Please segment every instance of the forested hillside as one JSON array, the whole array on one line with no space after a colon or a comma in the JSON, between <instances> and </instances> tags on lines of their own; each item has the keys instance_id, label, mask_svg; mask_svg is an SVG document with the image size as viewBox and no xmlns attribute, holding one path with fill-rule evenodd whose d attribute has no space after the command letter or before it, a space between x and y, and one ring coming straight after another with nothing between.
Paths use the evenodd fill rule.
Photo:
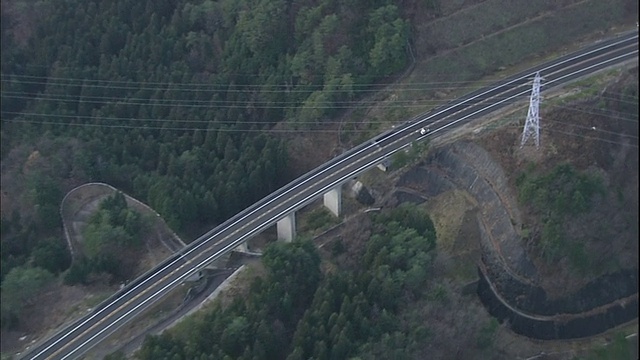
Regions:
<instances>
[{"instance_id":1,"label":"forested hillside","mask_svg":"<svg viewBox=\"0 0 640 360\"><path fill-rule=\"evenodd\" d=\"M376 82L404 68L410 27L393 1L295 1L273 0L249 1L125 0L104 2L77 0L35 1L2 0L2 159L3 163L2 276L18 265L33 264L34 252L46 246L44 240L64 245L58 211L63 195L75 185L89 181L106 182L144 201L160 213L172 228L188 236L186 240L223 221L291 179L287 171L287 151L284 142L270 134L279 123L278 130L321 126L323 121Z\"/></svg>"},{"instance_id":2,"label":"forested hillside","mask_svg":"<svg viewBox=\"0 0 640 360\"><path fill-rule=\"evenodd\" d=\"M247 297L238 298L227 308L217 305L197 316L185 320L175 329L158 336L148 337L137 355L137 359L327 359L410 359L421 353L429 333L428 324L421 324L416 316L407 314L406 303L435 292L426 284L427 274L431 272L436 238L434 226L427 214L415 205L407 205L373 217L375 229L363 252L349 259L355 265L353 271L339 268L323 277L317 250L311 242L275 243L266 249L263 260L269 274L264 278L256 278ZM334 246L334 253L340 253L340 246Z\"/></svg>"},{"instance_id":3,"label":"forested hillside","mask_svg":"<svg viewBox=\"0 0 640 360\"><path fill-rule=\"evenodd\" d=\"M59 214L62 197L77 185L92 181L105 182L151 206L187 243L292 179L303 161L308 168L318 164L295 144L300 132L313 141L303 149L327 147L326 156L338 148L315 134L334 130L343 110L354 109L353 116L344 116L338 142L345 148L385 128L480 85L487 75L499 77L549 55L563 53L593 39L606 37L623 22L636 29L637 0L541 0L535 2L500 0L2 0L0 149L2 178L1 237L2 329L12 328L21 349L53 330L42 319L49 319L49 298L40 305L46 311L30 313L34 300L56 292L46 284L85 283L110 278L91 273L110 272L118 282L130 276L130 263L115 263L115 253L132 258L146 250L136 242L141 221L116 198L97 210L85 230L85 260L70 259ZM372 230L336 241L327 248L315 249L310 242L273 245L263 258L268 275L253 281L247 296L198 314L198 318L178 325L178 331L147 339L138 354L139 359L314 358L435 358L488 356L499 324L457 292L443 276L436 259L434 226L427 215L414 206L392 210L385 208L379 216L365 214ZM26 331L27 314L39 323ZM408 162L404 152L396 157L397 165ZM64 289L90 289L96 283ZM53 317L50 324L68 321Z\"/></svg>"}]
</instances>

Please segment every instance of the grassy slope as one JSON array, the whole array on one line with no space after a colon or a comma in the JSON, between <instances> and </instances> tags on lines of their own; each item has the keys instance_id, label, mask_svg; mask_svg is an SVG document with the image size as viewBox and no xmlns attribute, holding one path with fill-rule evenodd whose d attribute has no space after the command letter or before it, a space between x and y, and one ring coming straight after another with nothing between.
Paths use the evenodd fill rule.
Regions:
<instances>
[{"instance_id":1,"label":"grassy slope","mask_svg":"<svg viewBox=\"0 0 640 360\"><path fill-rule=\"evenodd\" d=\"M536 1L533 5L529 2L502 0L487 0L475 5L463 8L430 22L414 19L416 65L410 75L390 88L386 96L379 93L376 97L383 100L373 107L360 111L362 117L382 124L368 126L371 131L358 137L354 142L363 141L393 123L399 122L496 80L569 50L576 49L581 43L607 37L622 29L634 28L638 6L636 1L630 0Z\"/></svg>"}]
</instances>

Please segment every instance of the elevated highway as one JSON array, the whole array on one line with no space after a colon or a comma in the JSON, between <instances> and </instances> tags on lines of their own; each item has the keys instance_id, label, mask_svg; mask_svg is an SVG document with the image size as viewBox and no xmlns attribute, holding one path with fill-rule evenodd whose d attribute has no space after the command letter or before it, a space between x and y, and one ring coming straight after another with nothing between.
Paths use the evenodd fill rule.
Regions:
<instances>
[{"instance_id":1,"label":"elevated highway","mask_svg":"<svg viewBox=\"0 0 640 360\"><path fill-rule=\"evenodd\" d=\"M447 104L412 119L359 145L302 176L248 208L214 229L201 236L192 243L106 300L91 312L48 339L38 344L22 357L28 359L75 359L159 300L200 269L238 246L254 235L293 213L313 200L379 163L385 158L403 149L415 141L438 136L481 116L528 97L531 80L537 71L545 78L541 91L564 84L593 72L638 58L638 36L636 31L613 39L599 42L579 51L540 65L519 73L485 88L475 91ZM431 130L423 135L420 130L427 127Z\"/></svg>"}]
</instances>

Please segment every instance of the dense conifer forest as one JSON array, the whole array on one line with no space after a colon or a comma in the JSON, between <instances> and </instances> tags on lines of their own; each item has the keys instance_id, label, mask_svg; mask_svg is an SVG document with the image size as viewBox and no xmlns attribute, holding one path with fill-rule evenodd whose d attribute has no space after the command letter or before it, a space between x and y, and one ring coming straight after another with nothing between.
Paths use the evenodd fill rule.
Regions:
<instances>
[{"instance_id":1,"label":"dense conifer forest","mask_svg":"<svg viewBox=\"0 0 640 360\"><path fill-rule=\"evenodd\" d=\"M62 196L74 186L89 181L106 182L147 203L189 241L205 229L216 225L290 180L286 143L272 132L284 129L309 129L319 126L374 83L406 67L409 25L392 1L287 1L281 0L239 1L133 0L107 1L58 0L54 1L3 1L2 22L2 158L5 165L25 168L3 179L3 191L15 191L16 205L2 217L2 277L18 266L39 266L37 253L49 252L57 265L47 266L56 273L69 267L68 255L64 254L59 208Z\"/></svg>"},{"instance_id":2,"label":"dense conifer forest","mask_svg":"<svg viewBox=\"0 0 640 360\"><path fill-rule=\"evenodd\" d=\"M141 359L328 359L413 359L425 345L424 340L429 334L426 324L420 324L406 309L406 304L433 291L426 284L427 275L432 269L436 237L434 226L427 214L415 205L406 205L373 217L374 233L367 242L364 251L354 262L353 269L337 269L324 276L320 268L320 258L314 245L308 241L274 244L267 248L263 260L268 272L264 278L256 278L247 297L236 298L228 307L216 306L184 321L177 328L162 335L148 337L136 358ZM340 246L334 246L333 252L340 253Z\"/></svg>"},{"instance_id":3,"label":"dense conifer forest","mask_svg":"<svg viewBox=\"0 0 640 360\"><path fill-rule=\"evenodd\" d=\"M626 0L537 0L533 2L497 0L1 0L1 41L0 153L2 165L1 268L2 329L18 333L33 303L51 285L76 290L109 283L111 289L133 277L136 255L148 250L139 240L149 219L128 207L125 193L149 205L187 243L292 180L295 174L290 139L327 130L345 110L357 108L346 130L362 133L353 143L367 138L355 119L370 130L402 120L471 89L481 77L512 69L578 45L582 38L636 19L637 2ZM216 302L162 334L146 338L135 359L366 359L485 358L494 355L495 334L504 329L477 304L463 299L439 266L454 263L436 243L435 226L424 207L404 204L394 209L383 206L375 213L361 214L367 229L356 236L332 239L321 249L307 239L268 245L244 296ZM88 182L104 182L119 190L98 205L82 231L84 254L72 258L65 239L61 215L61 200L71 189ZM601 192L598 181L560 169L553 174L573 175L583 193L560 199L584 212L589 194ZM516 180L522 200L548 200L535 191L554 179L527 173ZM398 169L427 151L425 144L393 158ZM407 83L382 95L378 90L402 77ZM563 249L548 243L548 259L556 261ZM320 211L305 220L312 225L326 220ZM560 239L555 223L548 222L548 233ZM119 352L106 356L111 360L126 358ZM43 325L36 337L52 330ZM454 266L474 268L470 263Z\"/></svg>"}]
</instances>

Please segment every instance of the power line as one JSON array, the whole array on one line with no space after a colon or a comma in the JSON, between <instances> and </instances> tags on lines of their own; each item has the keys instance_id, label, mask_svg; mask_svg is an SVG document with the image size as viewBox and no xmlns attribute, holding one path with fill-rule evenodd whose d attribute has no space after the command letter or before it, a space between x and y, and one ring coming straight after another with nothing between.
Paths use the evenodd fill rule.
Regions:
<instances>
[{"instance_id":1,"label":"power line","mask_svg":"<svg viewBox=\"0 0 640 360\"><path fill-rule=\"evenodd\" d=\"M380 91L379 87L392 86L397 90L408 91L419 91L448 89L453 87L457 89L473 89L483 84L489 84L495 82L490 80L474 81L454 81L399 84L395 83L356 83L349 85L356 90L332 89L325 89L325 84L312 85L298 84L235 84L231 83L221 84L170 83L105 80L99 80L64 78L37 77L32 77L45 80L44 82L1 78L1 82L36 85L59 86L83 86L89 88L100 88L142 90L178 90L188 92L215 92L219 91L234 92L253 92L258 88L262 92L285 92L285 90L265 90L262 88L284 88L291 87L286 92L294 93L299 92L309 92L315 90L321 90L327 92L345 92L349 91L366 92L376 92ZM71 83L51 81L51 79L67 80ZM468 84L477 86L461 86L452 84ZM164 85L162 86L150 86L148 85ZM237 89L242 87L250 89Z\"/></svg>"},{"instance_id":2,"label":"power line","mask_svg":"<svg viewBox=\"0 0 640 360\"><path fill-rule=\"evenodd\" d=\"M237 107L235 104L251 108L262 108L266 109L275 108L283 109L300 108L299 106L259 105L265 102L228 102L224 105L225 100L215 100L224 104L214 106L209 105L213 100L208 101L202 100L175 100L131 98L126 100L150 101L140 103L123 101L118 98L94 97L86 97L94 100L85 100L83 96L74 97L70 95L63 94L61 95L53 95L49 98L35 98L40 100L57 101L73 101L93 103L99 103L119 105L166 107L180 107L233 108ZM112 117L100 117L73 115L57 115L19 112L5 112L4 115L51 116L77 119L112 120L166 122L207 123L210 121L194 119L168 119ZM426 107L430 105L437 105L447 100L441 100L431 100L411 101L393 100L384 105L377 105L381 108L397 108L399 104L412 103L402 106L406 108L415 107ZM637 119L620 116L626 114L609 110L603 114L601 110L596 109L597 113L578 108L559 105L550 105L555 107L592 114L625 121L637 121ZM325 101L320 101L319 103L333 104L329 106L316 106L306 107L311 109L318 108L360 108L365 105L379 103L375 101L337 101L338 104L350 104L346 106L341 106ZM34 100L34 98L21 96L4 96L8 98L16 98ZM108 99L119 100L115 102L101 101L96 99ZM296 123L309 123L316 124L316 121L300 121ZM201 103L206 101L207 105L195 105L194 102ZM247 123L264 124L262 121L246 122ZM234 124L238 121L231 121L227 123ZM289 104L294 102L280 102L284 104ZM21 92L4 92L11 94ZM332 121L321 121L326 124ZM611 115L616 113L621 115ZM370 123L378 123L374 121Z\"/></svg>"},{"instance_id":3,"label":"power line","mask_svg":"<svg viewBox=\"0 0 640 360\"><path fill-rule=\"evenodd\" d=\"M157 122L207 124L235 124L239 123L244 124L268 124L268 121L257 121L253 120L243 121L227 120L229 121L219 120L214 122L210 120L206 120L195 118L187 119L183 118L179 119L162 118L144 118L101 116L86 115L64 114L48 114L32 112L17 112L3 111L2 114L7 115L44 117L65 118L78 120L81 119L105 121L119 121L142 122ZM344 121L327 119L323 121L305 120L296 121L297 124L338 124L361 123L362 121L355 120L351 121ZM637 119L620 116L614 116L611 114L595 113L595 115L603 116L608 119L622 120L623 121L637 122ZM367 123L372 124L387 124L390 122L383 120L368 120ZM566 108L570 110L575 110L572 108ZM592 114L594 113L583 111L581 111Z\"/></svg>"},{"instance_id":4,"label":"power line","mask_svg":"<svg viewBox=\"0 0 640 360\"><path fill-rule=\"evenodd\" d=\"M12 119L10 120L1 120L14 123L23 123L47 125L64 125L78 127L118 128L129 129L155 130L174 131L194 131L198 130L203 131L242 132L259 132L282 133L299 133L301 129L274 129L270 130L258 129L232 129L221 127L180 127L146 126L123 124L102 124L80 123L63 123L52 121L43 121L24 119ZM545 121L588 130L598 133L602 133L621 136L631 138L638 138L629 134L604 130L597 127L594 131L591 127L559 121L549 120ZM367 133L371 130L351 129L346 130L332 129L305 129L304 132L309 133ZM587 136L555 129L548 127L540 127L545 131L557 132L574 136L616 144L622 145L622 143L599 137ZM513 121L519 120L520 116L513 116L509 117L501 117L502 120ZM44 117L55 117L58 115L44 114L35 114ZM508 127L520 128L520 125L513 125ZM220 125L217 123L212 123L208 125ZM176 122L184 122L184 120L177 120ZM173 121L171 120L157 120L160 121ZM638 147L637 145L630 144L631 146ZM250 124L248 122L239 124ZM375 122L381 124L384 122Z\"/></svg>"},{"instance_id":5,"label":"power line","mask_svg":"<svg viewBox=\"0 0 640 360\"><path fill-rule=\"evenodd\" d=\"M5 111L1 114L8 115L43 116L48 117L57 117L77 119L111 120L122 121L140 121L163 122L207 123L211 123L209 120L193 119L169 119L147 118L117 117L98 117L91 115L47 114ZM633 122L637 122L636 118L628 118L625 113L617 112L609 110L605 113L595 108L596 112L575 107L571 107L560 105L551 105L551 107L559 108L601 116L605 116L606 118ZM149 104L143 103L134 103L118 102L108 104L140 106L177 106L174 104L153 103ZM403 107L427 107L432 102L437 105L439 102L432 101L425 101L412 105ZM286 108L278 106L265 106L261 107L251 104L253 108ZM257 124L263 124L268 122L260 121L246 121L242 123ZM325 124L332 123L344 123L344 121L329 121L321 121ZM397 104L381 105L382 108L397 107ZM315 121L299 121L296 123L306 123L315 124L319 122ZM217 121L217 123L229 123L234 124L238 121ZM230 105L225 105L221 106L211 106L211 108L230 107L235 107ZM308 107L311 108L340 108L337 106L325 107ZM388 123L385 121L369 121L369 123ZM351 107L360 107L362 103L358 103ZM65 99L49 99L53 101ZM180 106L195 106L188 104ZM248 106L244 102L242 106ZM299 108L289 106L288 108Z\"/></svg>"},{"instance_id":6,"label":"power line","mask_svg":"<svg viewBox=\"0 0 640 360\"><path fill-rule=\"evenodd\" d=\"M146 126L124 125L95 124L83 123L61 123L53 121L39 121L20 119L12 119L8 120L2 120L3 122L22 123L50 125L57 125L93 127L110 128L136 129L151 130L185 131L197 131L195 130L208 131L235 132L285 133L299 133L301 129L271 129L267 130L261 129L230 129L222 127L218 128L208 128L166 127ZM305 129L304 133L334 133L340 130L326 129ZM370 130L350 130L350 132L367 132Z\"/></svg>"},{"instance_id":7,"label":"power line","mask_svg":"<svg viewBox=\"0 0 640 360\"><path fill-rule=\"evenodd\" d=\"M598 98L602 99L615 101L625 103L633 104L637 104L638 102L638 97L636 96L630 96L623 94L618 94L615 98L616 94L613 94L606 92L599 95ZM613 95L611 96L606 96L608 95Z\"/></svg>"},{"instance_id":8,"label":"power line","mask_svg":"<svg viewBox=\"0 0 640 360\"><path fill-rule=\"evenodd\" d=\"M98 120L119 121L144 122L176 122L183 123L206 124L229 124L233 125L238 123L251 125L254 124L262 125L270 123L265 121L235 121L231 120L225 121L217 121L193 119L169 119L147 118L112 117L99 117L79 115L57 114L28 113L10 112L3 112L3 114L10 114L32 116L78 119ZM323 124L336 124L345 123L344 121L328 120L319 122ZM318 124L318 121L297 121L296 124ZM389 121L378 120L380 121L367 121L367 123L376 124L387 124ZM352 123L359 123L357 120Z\"/></svg>"},{"instance_id":9,"label":"power line","mask_svg":"<svg viewBox=\"0 0 640 360\"><path fill-rule=\"evenodd\" d=\"M67 94L47 94L36 96L24 96L20 94L33 94L26 92L19 92L5 91L2 95L6 98L44 101L89 103L98 104L114 104L139 106L143 105L152 106L192 107L223 108L236 107L236 105L247 106L252 108L279 109L285 109L298 108L302 107L302 101L233 100L216 100L218 99L204 100L164 99L154 98L127 98L96 96L71 95ZM406 100L387 100L387 104L383 105L378 104L383 101L372 99L368 100L366 99L346 101L315 101L316 104L327 104L327 106L306 106L306 108L356 108L367 105L376 105L384 108L407 104L407 107L417 107L431 105L437 105L455 99L451 98L442 98L440 99ZM569 107L561 105L551 105L552 107L565 108ZM632 105L638 102L624 102ZM577 107L570 107L579 112ZM613 110L606 110L610 112L617 112ZM590 112L593 114L599 114L596 112ZM347 106L340 106L343 104L347 104Z\"/></svg>"},{"instance_id":10,"label":"power line","mask_svg":"<svg viewBox=\"0 0 640 360\"><path fill-rule=\"evenodd\" d=\"M235 87L245 87L253 89L260 88L280 88L294 85L288 84L294 77L293 75L281 76L283 83L279 84L238 84L228 83L222 84L183 82L159 82L124 80L96 79L30 75L8 74L0 74L0 81L10 83L32 84L58 86L86 86L94 88L101 87L121 89L166 90L201 91L249 91L237 89L228 89ZM420 91L427 89L447 89L453 87L460 89L473 89L477 85L494 83L496 80L485 80L453 81L442 81L399 83L386 83L378 82L356 83L352 84L352 88L365 88L356 91L362 92L367 91L379 91L379 89L368 89L366 88L392 86L397 90ZM310 85L298 84L295 87L305 87L309 89L290 89L289 92L306 92L314 89L319 90L324 89L324 84ZM225 75L259 77L260 76L272 77L272 75L264 75L252 73L243 74L235 73ZM633 97L624 93L608 92L612 94L628 97ZM434 74L454 74L450 72L433 73ZM41 81L27 81L18 79L43 80ZM460 84L468 84L473 86L460 86ZM142 85L147 87L142 88L133 85ZM148 87L150 85L160 85L153 87ZM344 90L334 89L339 92ZM328 89L324 91L332 91Z\"/></svg>"},{"instance_id":11,"label":"power line","mask_svg":"<svg viewBox=\"0 0 640 360\"><path fill-rule=\"evenodd\" d=\"M545 122L550 122L564 125L588 130L600 133L604 133L614 135L622 136L632 138L638 138L638 136L636 135L629 134L625 133L606 130L603 129L599 127L586 126L555 120L544 119Z\"/></svg>"},{"instance_id":12,"label":"power line","mask_svg":"<svg viewBox=\"0 0 640 360\"><path fill-rule=\"evenodd\" d=\"M600 116L604 116L611 119L617 120L634 122L638 122L638 118L629 117L621 116L626 114L624 113L611 110L602 110L595 108L590 108L595 111L590 111L589 109L585 109L574 107L559 105L552 105L550 107L563 109L576 112L584 113L592 115ZM620 115L612 115L616 113Z\"/></svg>"},{"instance_id":13,"label":"power line","mask_svg":"<svg viewBox=\"0 0 640 360\"><path fill-rule=\"evenodd\" d=\"M564 134L587 139L601 141L613 144L620 145L629 145L635 147L639 146L629 143L617 141L601 137L593 136L589 136L581 134L574 132L568 132L547 126L540 126L541 131L546 132L551 132ZM597 128L594 131L591 127L587 127L574 124L570 124L557 121L552 121L550 122L558 123L569 126L584 129L598 133L605 133L614 135L623 136L634 138L637 138L637 136L633 136L625 133L613 132ZM513 128L520 129L523 127L520 125L506 125L499 128ZM545 119L545 123L548 123L550 121ZM522 119L518 117L513 120Z\"/></svg>"},{"instance_id":14,"label":"power line","mask_svg":"<svg viewBox=\"0 0 640 360\"><path fill-rule=\"evenodd\" d=\"M13 95L9 92L4 92L3 97L11 99L21 99L35 101L41 101L81 103L147 106L204 108L234 108L239 106L251 108L270 109L344 109L359 108L363 106L375 106L381 108L394 108L399 106L406 107L423 107L429 105L438 105L455 99L450 99L400 100L358 100L346 101L336 100L314 101L314 104L322 104L312 106L304 105L304 101L235 100L201 100L126 98L94 96L56 95L49 95L32 97L28 96ZM496 100L503 99L496 96Z\"/></svg>"},{"instance_id":15,"label":"power line","mask_svg":"<svg viewBox=\"0 0 640 360\"><path fill-rule=\"evenodd\" d=\"M153 82L143 81L121 80L98 79L63 77L27 75L11 74L0 74L0 78L3 82L10 81L27 82L19 80L14 80L22 78L40 80L46 80L43 82L38 82L38 84L44 84L51 83L52 80L57 81L77 82L81 84L87 82L92 82L129 85L133 84L156 85L191 87L224 86L207 83L199 84L191 82ZM490 84L495 82L495 80L488 80L448 81L419 82L403 83L386 83L380 82L358 83L353 86L365 87L374 86L404 86L442 84L468 84L483 83ZM267 84L254 84L252 85L237 85L240 86L246 86L269 87L274 86ZM261 74L234 74L234 76L244 76L257 77ZM296 76L288 75L286 76L279 76L285 81L289 81ZM455 74L452 72L444 72L440 73L431 73L428 75L437 74ZM211 74L212 76L219 75L229 75L227 74ZM267 77L272 77L272 75L267 75Z\"/></svg>"},{"instance_id":16,"label":"power line","mask_svg":"<svg viewBox=\"0 0 640 360\"><path fill-rule=\"evenodd\" d=\"M55 97L65 98L92 99L98 98L105 99L111 99L121 101L125 97L110 97L86 95L54 94L56 93L19 91L3 91L4 97L36 99L56 99ZM218 90L207 90L205 89L199 90L160 88L142 88L120 87L108 86L104 85L103 87L111 89L129 89L141 91L160 90L165 91L191 91L214 92ZM630 97L630 100L625 100L613 97L609 97L604 95L598 95L597 98L602 99L606 99L629 104L637 104L637 98ZM192 100L170 99L156 99L165 101L174 102L223 102L228 100ZM287 94L293 92L311 92L304 90L297 91L293 90L281 90L268 91L267 93L274 93ZM359 92L360 90L356 91L340 89L324 89L322 93L345 92ZM247 93L254 95L256 91L246 90L232 89L231 92ZM137 100L144 101L153 100L157 98L125 98L128 100ZM426 88L415 88L413 89L398 89L404 91L424 91ZM450 88L447 89L456 90L460 90L472 88L473 87L458 87ZM438 100L433 101L442 101L453 100L456 98L442 98ZM410 102L413 100L392 100L395 102ZM299 101L292 101L284 102L281 103L299 103ZM336 101L339 103L348 103L353 101ZM62 86L77 86L73 85L65 84ZM373 102L376 100L363 100L369 102ZM336 103L329 101L319 101L321 102ZM281 86L274 86L268 85L271 87L283 87ZM373 88L371 91L380 91ZM228 92L228 91L222 88L223 92Z\"/></svg>"},{"instance_id":17,"label":"power line","mask_svg":"<svg viewBox=\"0 0 640 360\"><path fill-rule=\"evenodd\" d=\"M1 81L5 83L31 84L52 86L80 86L93 89L98 88L103 88L123 90L150 91L159 91L209 92L254 93L258 88L261 93L306 93L321 89L324 93L365 92L379 92L380 89L370 87L394 86L388 91L417 91L449 89L454 90L464 90L475 89L484 84L494 83L496 80L464 81L451 81L416 83L399 84L395 83L376 83L352 84L350 89L325 89L325 84L313 85L300 85L277 84L273 85L267 84L249 84L245 85L233 84L208 84L130 81L116 80L101 80L66 78L54 78L22 75L9 77L3 75ZM638 98L624 93L607 92L606 94L619 96L624 99L614 98L602 94L598 97L625 102L627 98L632 101ZM17 80L13 77L39 78L45 80L44 82ZM70 81L70 83L50 81L53 79ZM300 87L289 89L282 89L288 87ZM85 82L94 82L98 84L89 84ZM152 87L148 85L166 85ZM460 84L467 84L470 86L460 86ZM27 91L19 93L29 94ZM80 83L72 83L74 81ZM356 89L360 87L364 89Z\"/></svg>"},{"instance_id":18,"label":"power line","mask_svg":"<svg viewBox=\"0 0 640 360\"><path fill-rule=\"evenodd\" d=\"M87 71L94 73L98 73L100 69L100 66L90 66L86 67L76 66L62 66L50 64L46 65L32 64L20 64L21 69L33 68L38 69L42 69L54 71L57 70L69 70L82 72ZM208 75L242 76L247 76L257 78L269 78L275 76L272 74L265 74L257 72L226 72L224 73L212 73ZM430 75L439 75L458 74L457 72L449 71L428 71L423 74ZM41 78L48 78L46 76L14 74L17 76ZM291 74L287 75L277 75L281 78L289 78ZM59 77L57 78L74 79L79 79L77 78ZM394 84L392 83L380 83L383 85ZM107 67L111 67L111 63L106 63ZM197 72L192 74L198 74Z\"/></svg>"},{"instance_id":19,"label":"power line","mask_svg":"<svg viewBox=\"0 0 640 360\"><path fill-rule=\"evenodd\" d=\"M560 130L555 129L551 129L547 127L540 127L545 131L547 131L559 133L572 136L579 137L592 140L601 141L613 144L620 145L627 145L633 147L638 148L638 145L629 143L622 143L617 141L613 141L608 139L597 137L587 136L575 133L568 132Z\"/></svg>"},{"instance_id":20,"label":"power line","mask_svg":"<svg viewBox=\"0 0 640 360\"><path fill-rule=\"evenodd\" d=\"M82 102L99 103L107 104L111 100L122 104L143 105L147 105L151 103L156 106L183 106L180 104L186 104L191 107L209 107L209 104L223 104L222 107L235 106L234 104L239 104L244 106L249 105L260 108L280 108L285 109L295 107L297 109L304 100L296 101L292 101L246 100L222 100L218 99L200 100L169 99L157 98L138 98L95 96L91 95L82 95L39 93L20 91L3 91L4 98L31 100L52 101ZM363 98L351 100L327 100L313 101L317 104L329 104L325 107L319 106L306 107L309 108L348 108L359 107L363 105L378 104L380 100ZM383 105L383 107L394 107L400 104L408 104L407 107L419 107L423 105L414 105L415 100L394 100L386 99L392 105ZM428 103L439 104L448 101L454 100L457 98L442 98L434 100L429 99L423 100L419 100L423 103ZM347 90L323 90L324 94L335 92L344 92ZM246 90L236 90L240 92L250 93L252 96L257 93ZM287 90L279 90L272 93L288 94ZM183 91L172 89L160 89L164 91ZM426 89L422 88L413 90L424 92ZM462 86L450 90L463 90ZM348 106L335 106L341 104L348 104ZM111 89L117 89L120 87L108 87ZM296 106L285 106L289 104L293 104ZM135 89L139 91L144 91L144 89ZM198 105L199 104L207 104L206 106ZM198 91L196 90L186 90L189 91ZM380 90L372 90L378 92Z\"/></svg>"},{"instance_id":21,"label":"power line","mask_svg":"<svg viewBox=\"0 0 640 360\"><path fill-rule=\"evenodd\" d=\"M98 103L106 103L104 99L137 104L131 101L157 101L173 103L187 103L191 104L198 103L214 103L245 104L249 101L252 105L273 102L267 101L231 100L219 100L215 99L203 100L192 100L149 98L108 97L102 96L38 93L22 91L4 91L2 95L6 98L36 100L67 101L83 101ZM249 89L234 89L235 85L224 85L226 88L214 89L164 88L152 87L113 86L108 85L90 85L91 88L107 88L111 90L131 90L140 91L187 92L216 93L220 91L227 93L244 93L256 95L255 87L281 88L277 90L260 90L259 93L275 93L279 94L302 93L310 93L312 90L296 89L283 89L284 85L246 85ZM364 104L378 103L378 100L361 99L349 101L315 101L321 103L331 104L331 109L336 104L351 104L355 103ZM346 89L322 89L323 94L355 92L379 92L379 89L366 89L362 90ZM598 98L608 99L629 104L637 104L637 98L631 97L627 100L599 95ZM390 89L389 92L398 91L419 91L423 92L430 89L425 87L401 88ZM473 89L477 87L467 87L457 86L453 87L430 88L434 90L445 88L454 91ZM388 100L396 104L411 104L415 100ZM84 86L81 84L64 84L48 83L47 86ZM442 98L437 100L421 100L435 103L452 100L456 98ZM301 101L279 101L278 104L300 104ZM265 106L265 108L289 108L287 107ZM18 82L22 83L34 83L32 82ZM424 83L429 85L434 83ZM457 82L449 82L453 84Z\"/></svg>"},{"instance_id":22,"label":"power line","mask_svg":"<svg viewBox=\"0 0 640 360\"><path fill-rule=\"evenodd\" d=\"M214 103L247 105L260 104L297 104L297 108L303 101L278 101L260 100L256 101L251 99L247 100L220 100L216 99L206 100L163 99L161 98L128 98L116 97L94 96L59 94L46 94L34 96L24 96L24 94L34 94L25 92L15 92L5 91L2 95L7 98L36 100L49 101L66 101L96 103L108 103L113 102L124 103L131 102L134 104L147 102L151 105L156 102L169 103L168 105L186 103L193 104ZM339 100L333 101L327 100L314 102L324 104L348 104L361 103L370 104L379 103L381 100ZM433 103L438 103L454 99L448 99L432 100L428 99L422 101ZM389 100L394 103L410 103L415 102L414 100ZM168 104L158 104L162 106Z\"/></svg>"}]
</instances>

